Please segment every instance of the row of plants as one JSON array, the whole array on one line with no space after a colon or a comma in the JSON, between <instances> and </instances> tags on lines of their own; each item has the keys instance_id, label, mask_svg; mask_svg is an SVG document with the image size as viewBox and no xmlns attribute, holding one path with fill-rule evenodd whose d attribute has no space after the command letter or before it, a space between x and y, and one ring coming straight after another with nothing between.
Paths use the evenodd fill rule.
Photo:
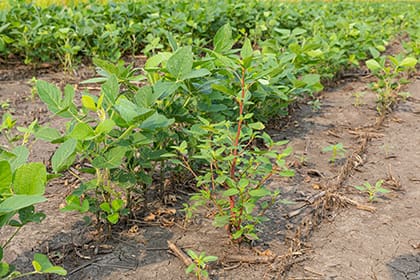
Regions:
<instances>
[{"instance_id":1,"label":"row of plants","mask_svg":"<svg viewBox=\"0 0 420 280\"><path fill-rule=\"evenodd\" d=\"M253 46L270 53L288 53L297 67L331 76L350 62L357 65L359 60L368 58L370 49L383 51L388 41L393 35L404 31L415 34L412 43L406 46L418 54L418 2L408 2L403 4L398 2L375 3L338 1L334 2L312 1L290 3L278 1L263 1L255 0L245 3L229 0L190 1L182 0L165 2L154 0L130 1L119 3L110 2L106 5L90 1L70 7L55 5L41 7L24 0L10 1L10 8L0 11L0 57L7 58L14 55L28 63L59 60L66 68L71 68L85 57L90 58L94 57L114 61L125 55L142 53L150 56L159 51L169 51L174 42L194 46L196 53L200 53L202 47L210 47L212 39L220 27L227 23L231 25L237 39L242 43L245 38L249 38ZM287 55L282 59L288 59Z\"/></svg>"}]
</instances>

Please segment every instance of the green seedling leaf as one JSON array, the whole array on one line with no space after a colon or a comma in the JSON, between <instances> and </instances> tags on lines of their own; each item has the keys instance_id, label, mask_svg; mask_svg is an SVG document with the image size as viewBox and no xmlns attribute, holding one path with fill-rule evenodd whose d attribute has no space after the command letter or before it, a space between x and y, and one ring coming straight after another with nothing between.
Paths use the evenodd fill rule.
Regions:
<instances>
[{"instance_id":1,"label":"green seedling leaf","mask_svg":"<svg viewBox=\"0 0 420 280\"><path fill-rule=\"evenodd\" d=\"M58 130L53 128L47 127L41 127L34 133L36 138L46 141L51 142L62 137Z\"/></svg>"},{"instance_id":2,"label":"green seedling leaf","mask_svg":"<svg viewBox=\"0 0 420 280\"><path fill-rule=\"evenodd\" d=\"M10 164L6 161L0 161L0 196L6 194L11 194L10 187L12 183L12 172ZM0 259L1 261L1 257Z\"/></svg>"},{"instance_id":3,"label":"green seedling leaf","mask_svg":"<svg viewBox=\"0 0 420 280\"><path fill-rule=\"evenodd\" d=\"M92 162L92 165L96 168L106 168L110 169L119 167L121 164L126 152L127 148L125 147L118 146L118 147L113 148L106 152L104 156L99 156L95 158Z\"/></svg>"},{"instance_id":4,"label":"green seedling leaf","mask_svg":"<svg viewBox=\"0 0 420 280\"><path fill-rule=\"evenodd\" d=\"M371 70L372 72L376 72L382 69L381 65L375 60L373 59L371 59L366 61L366 65L370 71Z\"/></svg>"},{"instance_id":5,"label":"green seedling leaf","mask_svg":"<svg viewBox=\"0 0 420 280\"><path fill-rule=\"evenodd\" d=\"M112 214L107 216L107 220L112 224L116 224L118 222L119 218L119 214L118 213L114 213Z\"/></svg>"},{"instance_id":6,"label":"green seedling leaf","mask_svg":"<svg viewBox=\"0 0 420 280\"><path fill-rule=\"evenodd\" d=\"M157 129L164 128L168 127L174 123L176 121L173 119L169 119L162 115L156 112L151 116L141 123L140 127L141 129L148 130L152 130L152 131Z\"/></svg>"},{"instance_id":7,"label":"green seedling leaf","mask_svg":"<svg viewBox=\"0 0 420 280\"><path fill-rule=\"evenodd\" d=\"M125 121L129 124L131 124L139 120L144 119L145 119L154 113L154 110L141 107L133 103L124 97L122 97L117 100L115 107L118 112L124 120Z\"/></svg>"},{"instance_id":8,"label":"green seedling leaf","mask_svg":"<svg viewBox=\"0 0 420 280\"><path fill-rule=\"evenodd\" d=\"M186 274L188 274L194 271L196 267L196 264L195 263L191 263L186 269Z\"/></svg>"},{"instance_id":9,"label":"green seedling leaf","mask_svg":"<svg viewBox=\"0 0 420 280\"><path fill-rule=\"evenodd\" d=\"M124 201L121 199L116 199L111 202L112 209L115 211L118 211L123 208L124 204Z\"/></svg>"},{"instance_id":10,"label":"green seedling leaf","mask_svg":"<svg viewBox=\"0 0 420 280\"><path fill-rule=\"evenodd\" d=\"M108 213L112 213L111 206L108 204L110 203L104 202L100 204L100 210L101 208L104 212Z\"/></svg>"},{"instance_id":11,"label":"green seedling leaf","mask_svg":"<svg viewBox=\"0 0 420 280\"><path fill-rule=\"evenodd\" d=\"M194 260L198 259L199 257L195 252L191 250L187 250L187 254Z\"/></svg>"},{"instance_id":12,"label":"green seedling leaf","mask_svg":"<svg viewBox=\"0 0 420 280\"><path fill-rule=\"evenodd\" d=\"M42 254L37 253L34 255L34 259L32 263L35 270L35 271L45 273L52 273L64 276L67 274L66 270L58 266L53 266L51 262L49 260L47 256Z\"/></svg>"},{"instance_id":13,"label":"green seedling leaf","mask_svg":"<svg viewBox=\"0 0 420 280\"><path fill-rule=\"evenodd\" d=\"M101 89L104 95L104 97L106 109L110 108L115 102L119 96L120 88L118 81L115 75L111 75L106 82L102 85Z\"/></svg>"},{"instance_id":14,"label":"green seedling leaf","mask_svg":"<svg viewBox=\"0 0 420 280\"><path fill-rule=\"evenodd\" d=\"M401 67L413 68L415 67L417 63L417 59L413 57L407 57L403 59L399 65Z\"/></svg>"},{"instance_id":15,"label":"green seedling leaf","mask_svg":"<svg viewBox=\"0 0 420 280\"><path fill-rule=\"evenodd\" d=\"M87 95L83 95L81 100L82 102L82 106L94 112L98 111L97 110L96 105L94 100L91 96Z\"/></svg>"},{"instance_id":16,"label":"green seedling leaf","mask_svg":"<svg viewBox=\"0 0 420 280\"><path fill-rule=\"evenodd\" d=\"M183 76L182 77L183 80L186 80L191 79L204 77L209 75L212 73L209 70L205 69L198 69L196 70L192 70L190 73Z\"/></svg>"},{"instance_id":17,"label":"green seedling leaf","mask_svg":"<svg viewBox=\"0 0 420 280\"><path fill-rule=\"evenodd\" d=\"M255 122L257 123L252 123L248 124L248 127L252 128L250 129L259 130L263 130L265 128L264 124L260 122Z\"/></svg>"},{"instance_id":18,"label":"green seedling leaf","mask_svg":"<svg viewBox=\"0 0 420 280\"><path fill-rule=\"evenodd\" d=\"M193 62L193 56L191 47L184 47L180 48L168 59L167 64L167 69L170 74L174 76L177 80L181 80L186 79L184 78L192 72Z\"/></svg>"},{"instance_id":19,"label":"green seedling leaf","mask_svg":"<svg viewBox=\"0 0 420 280\"><path fill-rule=\"evenodd\" d=\"M1 203L0 204L0 215L18 210L35 204L43 202L47 200L46 198L40 195L15 195L6 199Z\"/></svg>"},{"instance_id":20,"label":"green seedling leaf","mask_svg":"<svg viewBox=\"0 0 420 280\"><path fill-rule=\"evenodd\" d=\"M47 174L45 165L41 163L30 163L23 165L16 170L13 182L13 188L16 194L25 195L43 195L45 191L45 187L47 180Z\"/></svg>"},{"instance_id":21,"label":"green seedling leaf","mask_svg":"<svg viewBox=\"0 0 420 280\"><path fill-rule=\"evenodd\" d=\"M252 57L253 53L253 49L251 43L251 42L247 37L244 41L244 43L241 49L240 54L243 60L247 59L251 57Z\"/></svg>"},{"instance_id":22,"label":"green seedling leaf","mask_svg":"<svg viewBox=\"0 0 420 280\"><path fill-rule=\"evenodd\" d=\"M74 139L83 141L91 139L95 136L94 130L87 124L85 123L78 123L73 129L68 136Z\"/></svg>"},{"instance_id":23,"label":"green seedling leaf","mask_svg":"<svg viewBox=\"0 0 420 280\"><path fill-rule=\"evenodd\" d=\"M53 171L57 173L62 171L66 169L73 164L75 157L75 153L77 145L77 140L75 139L68 139L58 148L52 157L51 162Z\"/></svg>"},{"instance_id":24,"label":"green seedling leaf","mask_svg":"<svg viewBox=\"0 0 420 280\"><path fill-rule=\"evenodd\" d=\"M28 159L29 155L29 149L24 146L18 146L12 150L12 155L13 153L16 157L9 161L12 169L12 171L14 171L19 167L26 163Z\"/></svg>"},{"instance_id":25,"label":"green seedling leaf","mask_svg":"<svg viewBox=\"0 0 420 280\"><path fill-rule=\"evenodd\" d=\"M9 274L10 269L9 264L4 262L0 262L0 278L2 278Z\"/></svg>"},{"instance_id":26,"label":"green seedling leaf","mask_svg":"<svg viewBox=\"0 0 420 280\"><path fill-rule=\"evenodd\" d=\"M66 203L67 205L65 207L61 208L61 211L77 211L81 213L84 213L88 211L90 206L89 203L90 202L86 199L82 200L79 196L75 195L70 195L66 197Z\"/></svg>"},{"instance_id":27,"label":"green seedling leaf","mask_svg":"<svg viewBox=\"0 0 420 280\"><path fill-rule=\"evenodd\" d=\"M205 256L203 259L204 262L206 263L213 262L218 260L218 257L216 256Z\"/></svg>"},{"instance_id":28,"label":"green seedling leaf","mask_svg":"<svg viewBox=\"0 0 420 280\"><path fill-rule=\"evenodd\" d=\"M114 121L110 119L106 119L99 123L99 124L95 129L94 133L97 135L102 134L108 134L115 126L116 125Z\"/></svg>"}]
</instances>

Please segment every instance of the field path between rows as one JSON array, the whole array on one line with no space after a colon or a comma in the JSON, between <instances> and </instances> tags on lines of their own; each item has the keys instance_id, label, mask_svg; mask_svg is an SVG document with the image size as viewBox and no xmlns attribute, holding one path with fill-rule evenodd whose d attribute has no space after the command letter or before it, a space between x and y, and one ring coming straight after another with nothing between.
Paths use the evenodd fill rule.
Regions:
<instances>
[{"instance_id":1,"label":"field path between rows","mask_svg":"<svg viewBox=\"0 0 420 280\"><path fill-rule=\"evenodd\" d=\"M367 159L363 167L352 175L347 182L348 186L359 185L363 182L367 181L373 184L380 179L384 179L390 174L401 183L402 189L395 191L373 204L377 209L375 213L349 208L339 212L331 221L324 221L314 234L310 240L311 250L306 261L294 266L287 279L346 279L411 280L420 279L420 80L418 79L407 88L413 97L398 105L395 111L389 115L380 131L383 136L372 140L367 149Z\"/></svg>"}]
</instances>

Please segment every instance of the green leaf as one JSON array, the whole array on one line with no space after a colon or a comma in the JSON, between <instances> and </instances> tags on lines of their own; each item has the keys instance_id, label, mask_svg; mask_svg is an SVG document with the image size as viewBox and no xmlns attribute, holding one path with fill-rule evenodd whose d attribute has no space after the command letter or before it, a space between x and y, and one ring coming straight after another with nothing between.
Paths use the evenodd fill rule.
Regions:
<instances>
[{"instance_id":1,"label":"green leaf","mask_svg":"<svg viewBox=\"0 0 420 280\"><path fill-rule=\"evenodd\" d=\"M363 186L355 186L353 187L360 191L364 191L367 189Z\"/></svg>"},{"instance_id":2,"label":"green leaf","mask_svg":"<svg viewBox=\"0 0 420 280\"><path fill-rule=\"evenodd\" d=\"M188 274L194 271L196 267L196 264L195 263L191 263L186 269L186 274Z\"/></svg>"},{"instance_id":3,"label":"green leaf","mask_svg":"<svg viewBox=\"0 0 420 280\"><path fill-rule=\"evenodd\" d=\"M218 30L214 38L214 51L219 53L223 53L230 50L231 49L233 44L232 35L232 31L231 27L228 22Z\"/></svg>"},{"instance_id":4,"label":"green leaf","mask_svg":"<svg viewBox=\"0 0 420 280\"><path fill-rule=\"evenodd\" d=\"M242 59L246 59L250 57L252 57L253 53L253 49L251 43L251 41L247 38L246 38L240 52Z\"/></svg>"},{"instance_id":5,"label":"green leaf","mask_svg":"<svg viewBox=\"0 0 420 280\"><path fill-rule=\"evenodd\" d=\"M177 80L182 80L188 75L192 72L193 62L193 56L191 47L183 47L181 48L180 48L169 58L167 62L167 66L166 66L169 73L174 76Z\"/></svg>"},{"instance_id":6,"label":"green leaf","mask_svg":"<svg viewBox=\"0 0 420 280\"><path fill-rule=\"evenodd\" d=\"M106 168L110 169L119 167L121 164L126 152L126 147L119 146L114 148L113 148L106 152L104 156L99 156L95 158L92 162L92 165L96 168Z\"/></svg>"},{"instance_id":7,"label":"green leaf","mask_svg":"<svg viewBox=\"0 0 420 280\"><path fill-rule=\"evenodd\" d=\"M42 140L46 141L51 142L59 138L61 138L61 135L57 129L48 127L42 127L36 131L35 132L35 137Z\"/></svg>"},{"instance_id":8,"label":"green leaf","mask_svg":"<svg viewBox=\"0 0 420 280\"><path fill-rule=\"evenodd\" d=\"M12 153L16 156L13 160L9 161L12 171L14 171L19 167L26 163L28 159L29 155L29 151L27 147L23 146L18 146L12 150Z\"/></svg>"},{"instance_id":9,"label":"green leaf","mask_svg":"<svg viewBox=\"0 0 420 280\"><path fill-rule=\"evenodd\" d=\"M307 74L303 76L302 81L306 83L306 84L310 86L315 85L320 82L320 75L316 74Z\"/></svg>"},{"instance_id":10,"label":"green leaf","mask_svg":"<svg viewBox=\"0 0 420 280\"><path fill-rule=\"evenodd\" d=\"M263 130L265 127L263 123L259 122L254 122L256 123L249 123L248 126L249 127L254 130Z\"/></svg>"},{"instance_id":11,"label":"green leaf","mask_svg":"<svg viewBox=\"0 0 420 280\"><path fill-rule=\"evenodd\" d=\"M54 172L60 172L68 168L69 166L73 164L75 157L75 152L77 144L77 140L75 139L68 139L56 150L51 159L52 168Z\"/></svg>"},{"instance_id":12,"label":"green leaf","mask_svg":"<svg viewBox=\"0 0 420 280\"><path fill-rule=\"evenodd\" d=\"M115 107L118 112L124 120L125 121L129 124L131 124L139 120L144 119L153 114L154 110L141 107L133 103L124 97L122 97L117 100Z\"/></svg>"},{"instance_id":13,"label":"green leaf","mask_svg":"<svg viewBox=\"0 0 420 280\"><path fill-rule=\"evenodd\" d=\"M291 177L295 176L295 172L292 170L282 170L279 174L280 176L285 177Z\"/></svg>"},{"instance_id":14,"label":"green leaf","mask_svg":"<svg viewBox=\"0 0 420 280\"><path fill-rule=\"evenodd\" d=\"M83 141L91 139L95 136L94 131L88 124L84 123L77 123L77 124L70 133L69 136L71 138Z\"/></svg>"},{"instance_id":15,"label":"green leaf","mask_svg":"<svg viewBox=\"0 0 420 280\"><path fill-rule=\"evenodd\" d=\"M110 119L106 119L99 123L99 124L95 129L95 133L96 135L103 134L108 134L115 126L116 125L114 121Z\"/></svg>"},{"instance_id":16,"label":"green leaf","mask_svg":"<svg viewBox=\"0 0 420 280\"><path fill-rule=\"evenodd\" d=\"M5 194L9 194L10 192L10 187L12 183L12 172L10 164L6 161L0 161L0 196L4 195ZM0 259L1 261L1 257Z\"/></svg>"},{"instance_id":17,"label":"green leaf","mask_svg":"<svg viewBox=\"0 0 420 280\"><path fill-rule=\"evenodd\" d=\"M49 273L56 274L61 276L65 276L67 275L67 271L63 268L59 266L53 266L43 270L44 273Z\"/></svg>"},{"instance_id":18,"label":"green leaf","mask_svg":"<svg viewBox=\"0 0 420 280\"><path fill-rule=\"evenodd\" d=\"M50 111L54 113L58 113L59 112L63 109L61 106L62 95L60 90L54 85L47 82L41 80L37 80L36 85L37 91L40 98L47 106Z\"/></svg>"},{"instance_id":19,"label":"green leaf","mask_svg":"<svg viewBox=\"0 0 420 280\"><path fill-rule=\"evenodd\" d=\"M203 258L203 260L205 263L217 261L218 259L218 257L216 256L207 256Z\"/></svg>"},{"instance_id":20,"label":"green leaf","mask_svg":"<svg viewBox=\"0 0 420 280\"><path fill-rule=\"evenodd\" d=\"M189 249L188 248L187 253L193 260L197 260L199 258L197 254L193 251Z\"/></svg>"},{"instance_id":21,"label":"green leaf","mask_svg":"<svg viewBox=\"0 0 420 280\"><path fill-rule=\"evenodd\" d=\"M40 195L44 194L45 190L45 186L47 181L47 174L45 165L41 163L29 163L24 165L23 165L16 170L13 182L13 188L16 194L27 195Z\"/></svg>"},{"instance_id":22,"label":"green leaf","mask_svg":"<svg viewBox=\"0 0 420 280\"><path fill-rule=\"evenodd\" d=\"M103 92L105 101L106 109L108 109L114 104L118 97L119 96L120 88L118 81L115 75L111 75L106 82L102 85L101 90Z\"/></svg>"},{"instance_id":23,"label":"green leaf","mask_svg":"<svg viewBox=\"0 0 420 280\"><path fill-rule=\"evenodd\" d=\"M9 274L9 270L10 270L9 264L4 262L0 262L0 278L2 278Z\"/></svg>"},{"instance_id":24,"label":"green leaf","mask_svg":"<svg viewBox=\"0 0 420 280\"><path fill-rule=\"evenodd\" d=\"M256 189L249 191L249 194L254 197L261 197L270 196L271 194L272 193L268 190L264 188L258 188L260 189Z\"/></svg>"},{"instance_id":25,"label":"green leaf","mask_svg":"<svg viewBox=\"0 0 420 280\"><path fill-rule=\"evenodd\" d=\"M232 188L230 189L229 189L223 192L223 196L226 197L234 196L235 195L239 194L239 190L237 189Z\"/></svg>"},{"instance_id":26,"label":"green leaf","mask_svg":"<svg viewBox=\"0 0 420 280\"><path fill-rule=\"evenodd\" d=\"M110 204L108 202L104 202L100 204L100 209L107 213L112 213Z\"/></svg>"},{"instance_id":27,"label":"green leaf","mask_svg":"<svg viewBox=\"0 0 420 280\"><path fill-rule=\"evenodd\" d=\"M199 78L210 75L212 73L208 70L203 68L204 69L200 69L194 70L188 74L185 75L181 77L184 80L192 79L197 78Z\"/></svg>"},{"instance_id":28,"label":"green leaf","mask_svg":"<svg viewBox=\"0 0 420 280\"><path fill-rule=\"evenodd\" d=\"M83 95L81 100L83 107L87 108L88 109L95 112L97 111L96 105L94 100L91 96L87 95Z\"/></svg>"},{"instance_id":29,"label":"green leaf","mask_svg":"<svg viewBox=\"0 0 420 280\"><path fill-rule=\"evenodd\" d=\"M121 199L116 199L111 202L112 209L115 211L118 211L123 208L124 204L124 201Z\"/></svg>"},{"instance_id":30,"label":"green leaf","mask_svg":"<svg viewBox=\"0 0 420 280\"><path fill-rule=\"evenodd\" d=\"M413 68L415 67L417 63L417 59L413 57L407 57L402 60L402 62L398 65L401 67Z\"/></svg>"},{"instance_id":31,"label":"green leaf","mask_svg":"<svg viewBox=\"0 0 420 280\"><path fill-rule=\"evenodd\" d=\"M119 218L119 213L114 213L112 214L107 216L107 220L112 224L116 224L118 222Z\"/></svg>"},{"instance_id":32,"label":"green leaf","mask_svg":"<svg viewBox=\"0 0 420 280\"><path fill-rule=\"evenodd\" d=\"M140 126L141 129L148 130L154 130L168 127L173 124L175 120L166 118L164 115L158 114L157 112L155 113L144 121L143 122Z\"/></svg>"},{"instance_id":33,"label":"green leaf","mask_svg":"<svg viewBox=\"0 0 420 280\"><path fill-rule=\"evenodd\" d=\"M41 264L38 264L40 263L34 260L32 262L33 267L36 272L41 272L42 268Z\"/></svg>"},{"instance_id":34,"label":"green leaf","mask_svg":"<svg viewBox=\"0 0 420 280\"><path fill-rule=\"evenodd\" d=\"M76 195L70 195L66 197L66 206L60 209L62 211L77 211L81 213L84 213L88 211L90 206L89 203L90 202L86 199L85 198L82 202L80 197Z\"/></svg>"},{"instance_id":35,"label":"green leaf","mask_svg":"<svg viewBox=\"0 0 420 280\"><path fill-rule=\"evenodd\" d=\"M216 227L223 227L229 224L230 220L230 216L229 215L226 215L222 216L215 216L215 217L212 224Z\"/></svg>"},{"instance_id":36,"label":"green leaf","mask_svg":"<svg viewBox=\"0 0 420 280\"><path fill-rule=\"evenodd\" d=\"M371 70L372 72L376 72L380 70L381 70L382 67L381 66L376 60L372 59L366 61L366 65L370 71Z\"/></svg>"},{"instance_id":37,"label":"green leaf","mask_svg":"<svg viewBox=\"0 0 420 280\"><path fill-rule=\"evenodd\" d=\"M1 203L0 204L0 215L6 213L16 211L23 208L39 203L43 202L47 200L46 198L40 195L15 195L6 199Z\"/></svg>"}]
</instances>

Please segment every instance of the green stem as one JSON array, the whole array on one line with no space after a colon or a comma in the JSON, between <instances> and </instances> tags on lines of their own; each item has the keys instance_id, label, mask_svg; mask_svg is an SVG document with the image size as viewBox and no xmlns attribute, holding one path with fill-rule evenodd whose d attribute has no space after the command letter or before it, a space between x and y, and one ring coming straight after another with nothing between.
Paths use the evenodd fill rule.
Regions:
<instances>
[{"instance_id":1,"label":"green stem","mask_svg":"<svg viewBox=\"0 0 420 280\"><path fill-rule=\"evenodd\" d=\"M18 227L16 230L9 238L2 247L3 249L7 247L11 241L17 234L21 229L23 227Z\"/></svg>"}]
</instances>

